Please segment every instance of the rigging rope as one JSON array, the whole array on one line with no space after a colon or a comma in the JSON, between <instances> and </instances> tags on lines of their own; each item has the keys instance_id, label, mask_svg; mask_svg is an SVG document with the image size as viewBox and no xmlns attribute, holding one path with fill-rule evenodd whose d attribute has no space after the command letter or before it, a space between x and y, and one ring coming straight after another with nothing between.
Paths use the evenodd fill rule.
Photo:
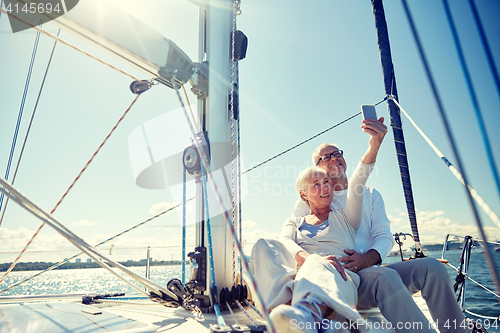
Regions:
<instances>
[{"instance_id":1,"label":"rigging rope","mask_svg":"<svg viewBox=\"0 0 500 333\"><path fill-rule=\"evenodd\" d=\"M236 23L236 12L237 0L233 1L232 21L231 44L231 69L230 92L231 135L231 190L232 212L232 226L235 227L235 200L236 194L235 190L236 185L235 156L235 139L234 141L235 133L235 103L234 96L235 92L234 88L235 84L235 45ZM236 269L235 265L236 260L235 243L233 239L232 246L232 269L233 285L236 285Z\"/></svg>"},{"instance_id":2,"label":"rigging rope","mask_svg":"<svg viewBox=\"0 0 500 333\"><path fill-rule=\"evenodd\" d=\"M151 249L162 249L179 248L182 246L178 245L173 245L169 246L147 246L125 247L113 247L114 250L142 250L150 248ZM69 249L65 249L67 250L51 250L27 251L26 253L30 254L35 253L62 253L75 252L79 252L79 251L75 249L71 250ZM6 252L0 252L0 255L9 254L14 254L19 252L17 251L8 251ZM73 258L69 258L71 259L65 259L66 262ZM94 245L95 248L99 245ZM79 255L82 254L80 251Z\"/></svg>"},{"instance_id":3,"label":"rigging rope","mask_svg":"<svg viewBox=\"0 0 500 333\"><path fill-rule=\"evenodd\" d=\"M482 239L487 240L486 236L483 229L481 220L469 190L465 184L469 183L462 165L461 158L456 145L454 137L451 131L447 117L444 111L444 108L433 77L419 37L411 14L406 0L402 0L403 6L414 38L427 76L440 114L448 137L458 164L458 168L461 172L464 182L465 191L470 204ZM485 254L490 271L494 282L498 289L500 290L500 282L499 275L496 270L489 247L486 247Z\"/></svg>"},{"instance_id":4,"label":"rigging rope","mask_svg":"<svg viewBox=\"0 0 500 333\"><path fill-rule=\"evenodd\" d=\"M240 309L247 317L254 326L258 326L257 324L252 318L249 314L240 303L237 299L234 299L234 301Z\"/></svg>"},{"instance_id":5,"label":"rigging rope","mask_svg":"<svg viewBox=\"0 0 500 333\"><path fill-rule=\"evenodd\" d=\"M260 311L246 299L244 299L245 304L251 307L261 318L265 318L264 317Z\"/></svg>"},{"instance_id":6,"label":"rigging rope","mask_svg":"<svg viewBox=\"0 0 500 333\"><path fill-rule=\"evenodd\" d=\"M37 52L38 45L41 33L37 32L35 39L28 71L26 78L25 83L23 94L19 111L15 129L10 152L9 156L6 170L5 175L5 179L9 178L10 169L14 154L21 122L25 104L27 96L34 64ZM0 196L0 212L2 209L2 207L4 196L2 193ZM44 21L40 20L40 24Z\"/></svg>"},{"instance_id":7,"label":"rigging rope","mask_svg":"<svg viewBox=\"0 0 500 333\"><path fill-rule=\"evenodd\" d=\"M182 88L190 111L191 116L193 120L193 123L196 127L197 125L196 119L193 113L190 101L188 97L187 92L184 85L182 85Z\"/></svg>"},{"instance_id":8,"label":"rigging rope","mask_svg":"<svg viewBox=\"0 0 500 333\"><path fill-rule=\"evenodd\" d=\"M415 128L434 151L443 162L447 165L450 170L461 183L465 185L464 180L461 174L434 144L425 134L420 128L402 107L399 103L395 102L401 112L405 115ZM467 187L470 193L477 203L496 225L500 227L500 220L498 216L490 207L478 193L467 183Z\"/></svg>"},{"instance_id":9,"label":"rigging rope","mask_svg":"<svg viewBox=\"0 0 500 333\"><path fill-rule=\"evenodd\" d=\"M480 287L484 289L489 292L495 296L500 299L500 295L489 289L473 279L470 276L466 275L465 274L465 279L471 280L474 283ZM449 266L452 268L458 272L459 272L459 269L448 263L445 264Z\"/></svg>"},{"instance_id":10,"label":"rigging rope","mask_svg":"<svg viewBox=\"0 0 500 333\"><path fill-rule=\"evenodd\" d=\"M203 191L204 202L205 210L205 219L207 231L208 250L209 258L210 269L211 279L211 284L210 293L213 307L217 317L218 324L222 326L226 325L219 308L219 305L217 301L218 296L215 281L215 277L213 255L213 249L211 235L211 227L209 211L209 203L207 193L207 188L206 173L204 165L201 166L202 171Z\"/></svg>"},{"instance_id":11,"label":"rigging rope","mask_svg":"<svg viewBox=\"0 0 500 333\"><path fill-rule=\"evenodd\" d=\"M240 146L241 148L240 139L240 125L239 118L240 120L240 115L238 116L237 131L238 153L237 173L238 177L238 209L239 207L238 214L239 237L239 239L242 239L242 224L241 193L241 169ZM243 265L241 264L241 260L240 258L239 264L239 268L240 268L239 272L240 276L240 285L244 284L243 283L243 271L242 273Z\"/></svg>"},{"instance_id":12,"label":"rigging rope","mask_svg":"<svg viewBox=\"0 0 500 333\"><path fill-rule=\"evenodd\" d=\"M260 163L250 168L241 174L242 175L259 167L268 162L304 144L321 135L342 124L348 121L361 114L361 112L359 112L355 114L323 131L315 135L284 151Z\"/></svg>"},{"instance_id":13,"label":"rigging rope","mask_svg":"<svg viewBox=\"0 0 500 333\"><path fill-rule=\"evenodd\" d=\"M114 66L98 57L91 54L62 39L43 29L39 27L35 26L11 13L8 12L2 8L0 8L0 12L4 13L23 23L48 36L72 48L77 51L82 53L91 58L131 78L135 81L140 81L138 78L127 72L121 69Z\"/></svg>"},{"instance_id":14,"label":"rigging rope","mask_svg":"<svg viewBox=\"0 0 500 333\"><path fill-rule=\"evenodd\" d=\"M124 118L128 113L137 100L141 94L135 96L135 98L114 126L86 164L55 206L50 213L52 215L57 209L69 192L80 178L85 171L107 141ZM44 227L45 223L42 223L35 233L15 260L11 266L0 280L0 283L4 281L6 277L12 270L19 261L24 253L39 233Z\"/></svg>"},{"instance_id":15,"label":"rigging rope","mask_svg":"<svg viewBox=\"0 0 500 333\"><path fill-rule=\"evenodd\" d=\"M213 190L217 201L223 212L223 217L229 229L238 249L241 260L243 263L246 271L258 298L262 306L265 316L264 318L268 323L271 332L275 332L273 325L269 318L269 312L265 303L264 303L262 295L257 288L256 281L247 261L244 259L244 255L241 243L236 233L236 232L229 219L228 212L223 208L224 206L221 195L211 173L207 173L208 179ZM196 133L192 124L189 119L189 116L174 78L171 81L185 115L192 137L196 139ZM204 150L202 149L198 140L193 140L200 155L201 165L204 167L209 165L207 157Z\"/></svg>"},{"instance_id":16,"label":"rigging rope","mask_svg":"<svg viewBox=\"0 0 500 333\"><path fill-rule=\"evenodd\" d=\"M162 293L171 297L175 300L179 300L177 296L171 292L134 273L119 263L113 261L99 253L97 249L91 246L72 232L52 216L22 194L4 179L0 178L0 191L8 196L22 207L47 224L78 248L103 268L107 269L113 275L141 293L150 296L147 292L125 279L112 269L112 266L118 269L160 297L162 297Z\"/></svg>"},{"instance_id":17,"label":"rigging rope","mask_svg":"<svg viewBox=\"0 0 500 333\"><path fill-rule=\"evenodd\" d=\"M5 321L6 327L8 332L12 332L11 326L10 326L8 318L6 317L3 311L3 310L0 309L1 318L2 316L4 323Z\"/></svg>"},{"instance_id":18,"label":"rigging rope","mask_svg":"<svg viewBox=\"0 0 500 333\"><path fill-rule=\"evenodd\" d=\"M327 132L331 130L361 114L361 112L359 112L348 118L317 134L282 152L258 164L242 173L240 174L242 175L259 167L284 154L298 147ZM373 105L376 106L382 103L388 99L388 95L385 98L378 102ZM239 141L239 126L238 128L238 143Z\"/></svg>"},{"instance_id":19,"label":"rigging rope","mask_svg":"<svg viewBox=\"0 0 500 333\"><path fill-rule=\"evenodd\" d=\"M471 278L467 275L462 274L463 279L468 279L477 285L495 296L500 299L500 295L497 294L489 289L478 282ZM500 317L493 317L480 315L471 311L464 309L464 312L466 312L477 317L493 320L499 320ZM460 270L452 265L448 263L445 264L454 269L460 274Z\"/></svg>"},{"instance_id":20,"label":"rigging rope","mask_svg":"<svg viewBox=\"0 0 500 333\"><path fill-rule=\"evenodd\" d=\"M38 95L35 104L29 124L20 153L12 179L11 183L14 184L17 174L21 160L31 128L37 108L39 101L44 85L48 72L52 59L57 42L58 41L54 41L54 43L48 62L42 81ZM0 220L0 226L1 226L7 207L9 201L8 198L5 202L4 208L1 215ZM58 37L61 29L59 29L57 35ZM1 210L1 199L0 201L0 212ZM3 199L3 193L2 196Z\"/></svg>"},{"instance_id":21,"label":"rigging rope","mask_svg":"<svg viewBox=\"0 0 500 333\"><path fill-rule=\"evenodd\" d=\"M107 141L128 113L141 95L139 93L134 99L129 106L122 115L111 130L97 149L83 168L63 195L59 201L52 210L49 214L53 214L57 209L69 192L80 178L83 174Z\"/></svg>"},{"instance_id":22,"label":"rigging rope","mask_svg":"<svg viewBox=\"0 0 500 333\"><path fill-rule=\"evenodd\" d=\"M485 316L477 314L468 310L464 310L464 312L465 312L480 318L492 320L496 321L500 321L499 320L500 317L497 317Z\"/></svg>"},{"instance_id":23,"label":"rigging rope","mask_svg":"<svg viewBox=\"0 0 500 333\"><path fill-rule=\"evenodd\" d=\"M481 41L487 57L489 66L493 76L499 96L500 98L500 81L498 72L496 68L492 53L487 40L486 35L479 16L477 9L473 0L469 0L469 3L480 35Z\"/></svg>"},{"instance_id":24,"label":"rigging rope","mask_svg":"<svg viewBox=\"0 0 500 333\"><path fill-rule=\"evenodd\" d=\"M457 51L464 76L466 81L478 124L488 160L493 177L495 181L498 193L500 196L500 180L497 169L490 143L480 108L469 72L458 36L458 35L451 13L448 3L448 0L443 0L444 7L453 37L455 45Z\"/></svg>"},{"instance_id":25,"label":"rigging rope","mask_svg":"<svg viewBox=\"0 0 500 333\"><path fill-rule=\"evenodd\" d=\"M186 173L187 171L185 167L183 167L183 200L182 204L183 208L182 232L182 248L181 252L182 256L182 267L181 280L182 284L185 284L185 263L186 241Z\"/></svg>"},{"instance_id":26,"label":"rigging rope","mask_svg":"<svg viewBox=\"0 0 500 333\"><path fill-rule=\"evenodd\" d=\"M226 306L230 312L232 316L234 321L235 321L235 327L240 327L240 325L229 303L226 300Z\"/></svg>"},{"instance_id":27,"label":"rigging rope","mask_svg":"<svg viewBox=\"0 0 500 333\"><path fill-rule=\"evenodd\" d=\"M110 241L147 223L181 206L181 204L178 204L138 224L117 234L117 235L111 237L95 245L97 247L102 245ZM71 257L67 258L40 272L24 280L12 285L5 289L0 291L0 295L1 294L22 284L48 271L52 270L77 257L85 252L81 252ZM192 197L185 202L192 201L194 197Z\"/></svg>"}]
</instances>

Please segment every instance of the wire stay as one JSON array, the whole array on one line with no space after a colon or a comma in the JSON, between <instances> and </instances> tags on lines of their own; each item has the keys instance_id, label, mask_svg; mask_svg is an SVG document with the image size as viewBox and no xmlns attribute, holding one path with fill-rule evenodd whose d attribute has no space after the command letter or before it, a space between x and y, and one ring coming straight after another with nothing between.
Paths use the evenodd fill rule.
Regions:
<instances>
[{"instance_id":1,"label":"wire stay","mask_svg":"<svg viewBox=\"0 0 500 333\"><path fill-rule=\"evenodd\" d=\"M450 170L461 183L465 185L464 179L461 174L444 155L426 135L421 129L408 114L401 106L397 101L394 101L400 110L408 119L429 145L443 162L447 165ZM467 189L468 187L470 193L477 203L496 225L500 227L500 220L498 216L477 192L478 191L474 190L470 184L467 184Z\"/></svg>"}]
</instances>

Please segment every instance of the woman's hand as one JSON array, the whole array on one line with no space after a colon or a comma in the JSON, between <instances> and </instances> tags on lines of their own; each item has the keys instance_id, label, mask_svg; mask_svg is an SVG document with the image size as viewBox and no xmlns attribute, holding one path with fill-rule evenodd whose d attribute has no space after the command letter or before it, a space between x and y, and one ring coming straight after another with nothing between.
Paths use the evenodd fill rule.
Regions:
<instances>
[{"instance_id":1,"label":"woman's hand","mask_svg":"<svg viewBox=\"0 0 500 333\"><path fill-rule=\"evenodd\" d=\"M345 281L348 281L347 276L343 267L339 260L333 255L330 255L323 258L329 262L329 263L335 267L335 268L340 274Z\"/></svg>"},{"instance_id":2,"label":"woman's hand","mask_svg":"<svg viewBox=\"0 0 500 333\"><path fill-rule=\"evenodd\" d=\"M295 255L295 259L297 263L298 266L302 266L305 261L310 255L308 252L304 251L300 251Z\"/></svg>"}]
</instances>

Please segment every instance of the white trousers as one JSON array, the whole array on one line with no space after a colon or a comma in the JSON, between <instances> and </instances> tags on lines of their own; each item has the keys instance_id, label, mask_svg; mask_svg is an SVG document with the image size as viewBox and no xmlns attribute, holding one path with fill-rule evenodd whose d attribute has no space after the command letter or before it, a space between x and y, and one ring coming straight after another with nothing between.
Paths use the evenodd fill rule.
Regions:
<instances>
[{"instance_id":1,"label":"white trousers","mask_svg":"<svg viewBox=\"0 0 500 333\"><path fill-rule=\"evenodd\" d=\"M378 307L386 319L390 322L397 332L436 332L430 326L429 322L410 296L419 291L426 302L434 322L442 333L453 332L470 332L466 325L465 318L455 298L455 294L452 288L451 281L444 265L434 258L423 258L414 260L399 262L382 267L374 266L358 271L361 280L358 290L359 297L358 302L358 309L364 309ZM417 327L421 322L422 328Z\"/></svg>"},{"instance_id":2,"label":"white trousers","mask_svg":"<svg viewBox=\"0 0 500 333\"><path fill-rule=\"evenodd\" d=\"M315 254L309 256L297 273L295 260L286 248L278 241L260 239L253 247L250 265L261 293L268 308L271 309L281 304L285 304L289 302L293 305L311 296L321 300L322 304L334 310L336 319L349 319L361 325L358 329L362 332L368 332L364 320L356 310L356 306L358 298L357 287L359 283L359 277L350 271L347 275L349 280L344 280L335 268L323 258Z\"/></svg>"},{"instance_id":3,"label":"white trousers","mask_svg":"<svg viewBox=\"0 0 500 333\"><path fill-rule=\"evenodd\" d=\"M307 265L309 257L297 274L295 260L279 241L261 239L254 246L251 257L251 268L254 274L259 288L269 309L290 302L294 304L310 290L327 305L346 318L356 320L358 314L355 308L364 309L379 307L382 314L398 333L423 332L435 333L428 320L415 303L411 295L420 290L433 319L442 333L453 332L471 332L463 326L465 318L456 301L450 278L443 264L432 258L425 258L396 263L382 267L375 266L363 269L356 274L346 270L349 279L345 282L335 268L323 259L318 256Z\"/></svg>"}]
</instances>

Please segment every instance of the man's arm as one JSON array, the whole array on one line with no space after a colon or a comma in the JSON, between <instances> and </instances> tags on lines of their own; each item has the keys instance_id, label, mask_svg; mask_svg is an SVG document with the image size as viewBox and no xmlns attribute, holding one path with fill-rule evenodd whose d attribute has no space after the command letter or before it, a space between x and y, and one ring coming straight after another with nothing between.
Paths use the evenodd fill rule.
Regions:
<instances>
[{"instance_id":1,"label":"man's arm","mask_svg":"<svg viewBox=\"0 0 500 333\"><path fill-rule=\"evenodd\" d=\"M311 213L311 209L310 208L302 199L298 198L293 208L291 216L290 215L291 218L304 217L310 214Z\"/></svg>"},{"instance_id":2,"label":"man's arm","mask_svg":"<svg viewBox=\"0 0 500 333\"><path fill-rule=\"evenodd\" d=\"M380 260L385 259L390 252L395 243L394 238L390 229L390 222L387 216L383 199L381 195L377 190L373 189L372 195L371 220L372 249L375 249L380 255Z\"/></svg>"},{"instance_id":3,"label":"man's arm","mask_svg":"<svg viewBox=\"0 0 500 333\"><path fill-rule=\"evenodd\" d=\"M364 253L359 253L353 250L346 250L344 251L348 256L340 258L340 261L345 262L344 268L356 272L360 270L380 263L390 252L395 243L390 228L390 222L386 214L383 200L379 192L374 189L371 196L370 219L371 233L371 249Z\"/></svg>"},{"instance_id":4,"label":"man's arm","mask_svg":"<svg viewBox=\"0 0 500 333\"><path fill-rule=\"evenodd\" d=\"M344 268L356 272L364 268L370 267L377 264L381 263L381 257L377 250L371 249L362 254L357 252L354 250L343 250L349 256L340 258L340 262L349 262L343 266Z\"/></svg>"}]
</instances>

